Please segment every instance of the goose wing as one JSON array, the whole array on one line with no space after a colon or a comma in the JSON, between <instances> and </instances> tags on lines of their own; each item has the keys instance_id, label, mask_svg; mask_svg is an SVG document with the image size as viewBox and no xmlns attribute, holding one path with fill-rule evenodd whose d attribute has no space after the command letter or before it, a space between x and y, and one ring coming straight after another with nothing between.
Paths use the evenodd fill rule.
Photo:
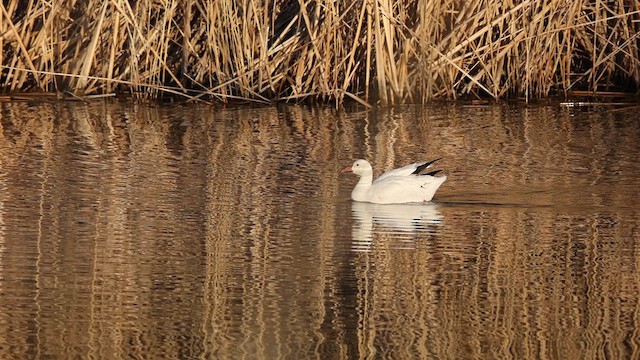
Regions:
<instances>
[{"instance_id":1,"label":"goose wing","mask_svg":"<svg viewBox=\"0 0 640 360\"><path fill-rule=\"evenodd\" d=\"M425 171L430 168L432 164L441 159L439 158L434 160L426 162L419 162L415 163L399 168L388 171L379 176L374 182L378 182L390 177L394 177L398 176L401 177L413 175L433 175L437 172L426 173Z\"/></svg>"}]
</instances>

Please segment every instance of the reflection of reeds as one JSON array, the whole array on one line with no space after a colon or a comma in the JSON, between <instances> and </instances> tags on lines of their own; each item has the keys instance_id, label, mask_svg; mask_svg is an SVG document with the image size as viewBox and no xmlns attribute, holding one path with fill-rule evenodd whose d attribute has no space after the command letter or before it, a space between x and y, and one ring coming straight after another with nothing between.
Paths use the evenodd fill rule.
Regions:
<instances>
[{"instance_id":1,"label":"reflection of reeds","mask_svg":"<svg viewBox=\"0 0 640 360\"><path fill-rule=\"evenodd\" d=\"M146 0L33 1L25 2L11 0L0 4L0 86L9 91L72 91L78 94L130 92L143 97L158 97L165 94L225 101L236 98L258 101L291 100L314 97L340 102L347 98L362 102L378 99L385 104L443 97L454 98L461 94L480 95L499 98L513 96L536 97L578 89L593 91L628 89L640 80L639 24L640 8L620 2L585 1L572 3L556 0L513 2L492 0L454 1L415 0L402 2L387 0L359 0L354 2L310 1L239 2L231 0L211 1L172 0L161 2Z\"/></svg>"},{"instance_id":2,"label":"reflection of reeds","mask_svg":"<svg viewBox=\"0 0 640 360\"><path fill-rule=\"evenodd\" d=\"M603 113L597 116L566 109L529 107L521 111L508 111L510 107L414 107L410 110L351 114L298 107L211 111L206 107L145 107L93 103L87 104L5 104L0 115L0 207L0 325L0 358L37 358L39 354L63 357L232 358L599 358L639 358L640 289L637 209L626 206L633 177L605 178L620 168L637 173L637 162L628 149L635 149L640 132L620 114ZM548 203L554 193L547 189L526 202L529 206L439 206L444 223L437 233L384 231L389 222L375 221L368 252L352 253L352 206L347 198L352 183L335 173L346 160L363 153L379 164L401 164L436 149L448 155L445 161L455 174L446 184L444 195L503 181L534 189L576 185L569 196L556 196L553 207L535 207L532 202ZM576 166L588 168L588 176L552 169ZM410 240L411 248L398 249L398 240ZM579 207L584 202L603 206ZM508 166L493 166L498 159ZM362 138L371 142L365 150Z\"/></svg>"}]
</instances>

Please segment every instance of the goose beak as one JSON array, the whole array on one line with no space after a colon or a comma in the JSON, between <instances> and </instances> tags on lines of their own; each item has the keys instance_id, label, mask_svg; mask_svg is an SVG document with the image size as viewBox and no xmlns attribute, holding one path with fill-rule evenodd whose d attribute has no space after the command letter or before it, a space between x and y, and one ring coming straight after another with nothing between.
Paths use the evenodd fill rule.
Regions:
<instances>
[{"instance_id":1,"label":"goose beak","mask_svg":"<svg viewBox=\"0 0 640 360\"><path fill-rule=\"evenodd\" d=\"M349 166L345 168L340 171L342 173L346 173L353 172L352 166Z\"/></svg>"}]
</instances>

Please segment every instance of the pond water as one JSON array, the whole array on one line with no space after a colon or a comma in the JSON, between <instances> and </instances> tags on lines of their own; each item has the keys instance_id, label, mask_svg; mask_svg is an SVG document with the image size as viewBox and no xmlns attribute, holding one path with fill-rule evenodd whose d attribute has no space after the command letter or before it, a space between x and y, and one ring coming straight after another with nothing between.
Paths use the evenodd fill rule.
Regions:
<instances>
[{"instance_id":1,"label":"pond water","mask_svg":"<svg viewBox=\"0 0 640 360\"><path fill-rule=\"evenodd\" d=\"M640 107L529 105L518 104L409 106L373 111L287 106L252 109L216 109L204 106L153 106L114 101L89 103L0 103L0 359L26 358L319 359L387 358L396 359L542 358L561 359L640 358L640 215L638 201L640 185ZM369 158L377 174L393 167L436 158L448 177L431 203L387 206L352 202L349 197L357 177L337 172L357 158Z\"/></svg>"}]
</instances>

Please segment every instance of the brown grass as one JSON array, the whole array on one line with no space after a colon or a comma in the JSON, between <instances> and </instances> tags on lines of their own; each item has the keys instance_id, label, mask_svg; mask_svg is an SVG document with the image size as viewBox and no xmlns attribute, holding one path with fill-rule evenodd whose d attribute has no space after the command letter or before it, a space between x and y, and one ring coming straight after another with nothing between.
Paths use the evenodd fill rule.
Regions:
<instances>
[{"instance_id":1,"label":"brown grass","mask_svg":"<svg viewBox=\"0 0 640 360\"><path fill-rule=\"evenodd\" d=\"M224 0L209 1L169 0L162 2L150 0L129 1L123 0L37 0L25 1L9 0L0 3L0 85L4 92L47 91L72 93L78 96L90 94L130 93L137 97L154 98L176 95L194 100L213 99L224 102L240 99L262 102L316 99L340 103L349 98L368 105L377 101L384 104L427 101L434 98L454 99L463 96L498 98L523 97L527 99L566 94L570 91L635 91L640 81L640 2L618 1L506 0L409 0L405 1L377 0L336 1L320 0L275 0L271 2Z\"/></svg>"}]
</instances>

